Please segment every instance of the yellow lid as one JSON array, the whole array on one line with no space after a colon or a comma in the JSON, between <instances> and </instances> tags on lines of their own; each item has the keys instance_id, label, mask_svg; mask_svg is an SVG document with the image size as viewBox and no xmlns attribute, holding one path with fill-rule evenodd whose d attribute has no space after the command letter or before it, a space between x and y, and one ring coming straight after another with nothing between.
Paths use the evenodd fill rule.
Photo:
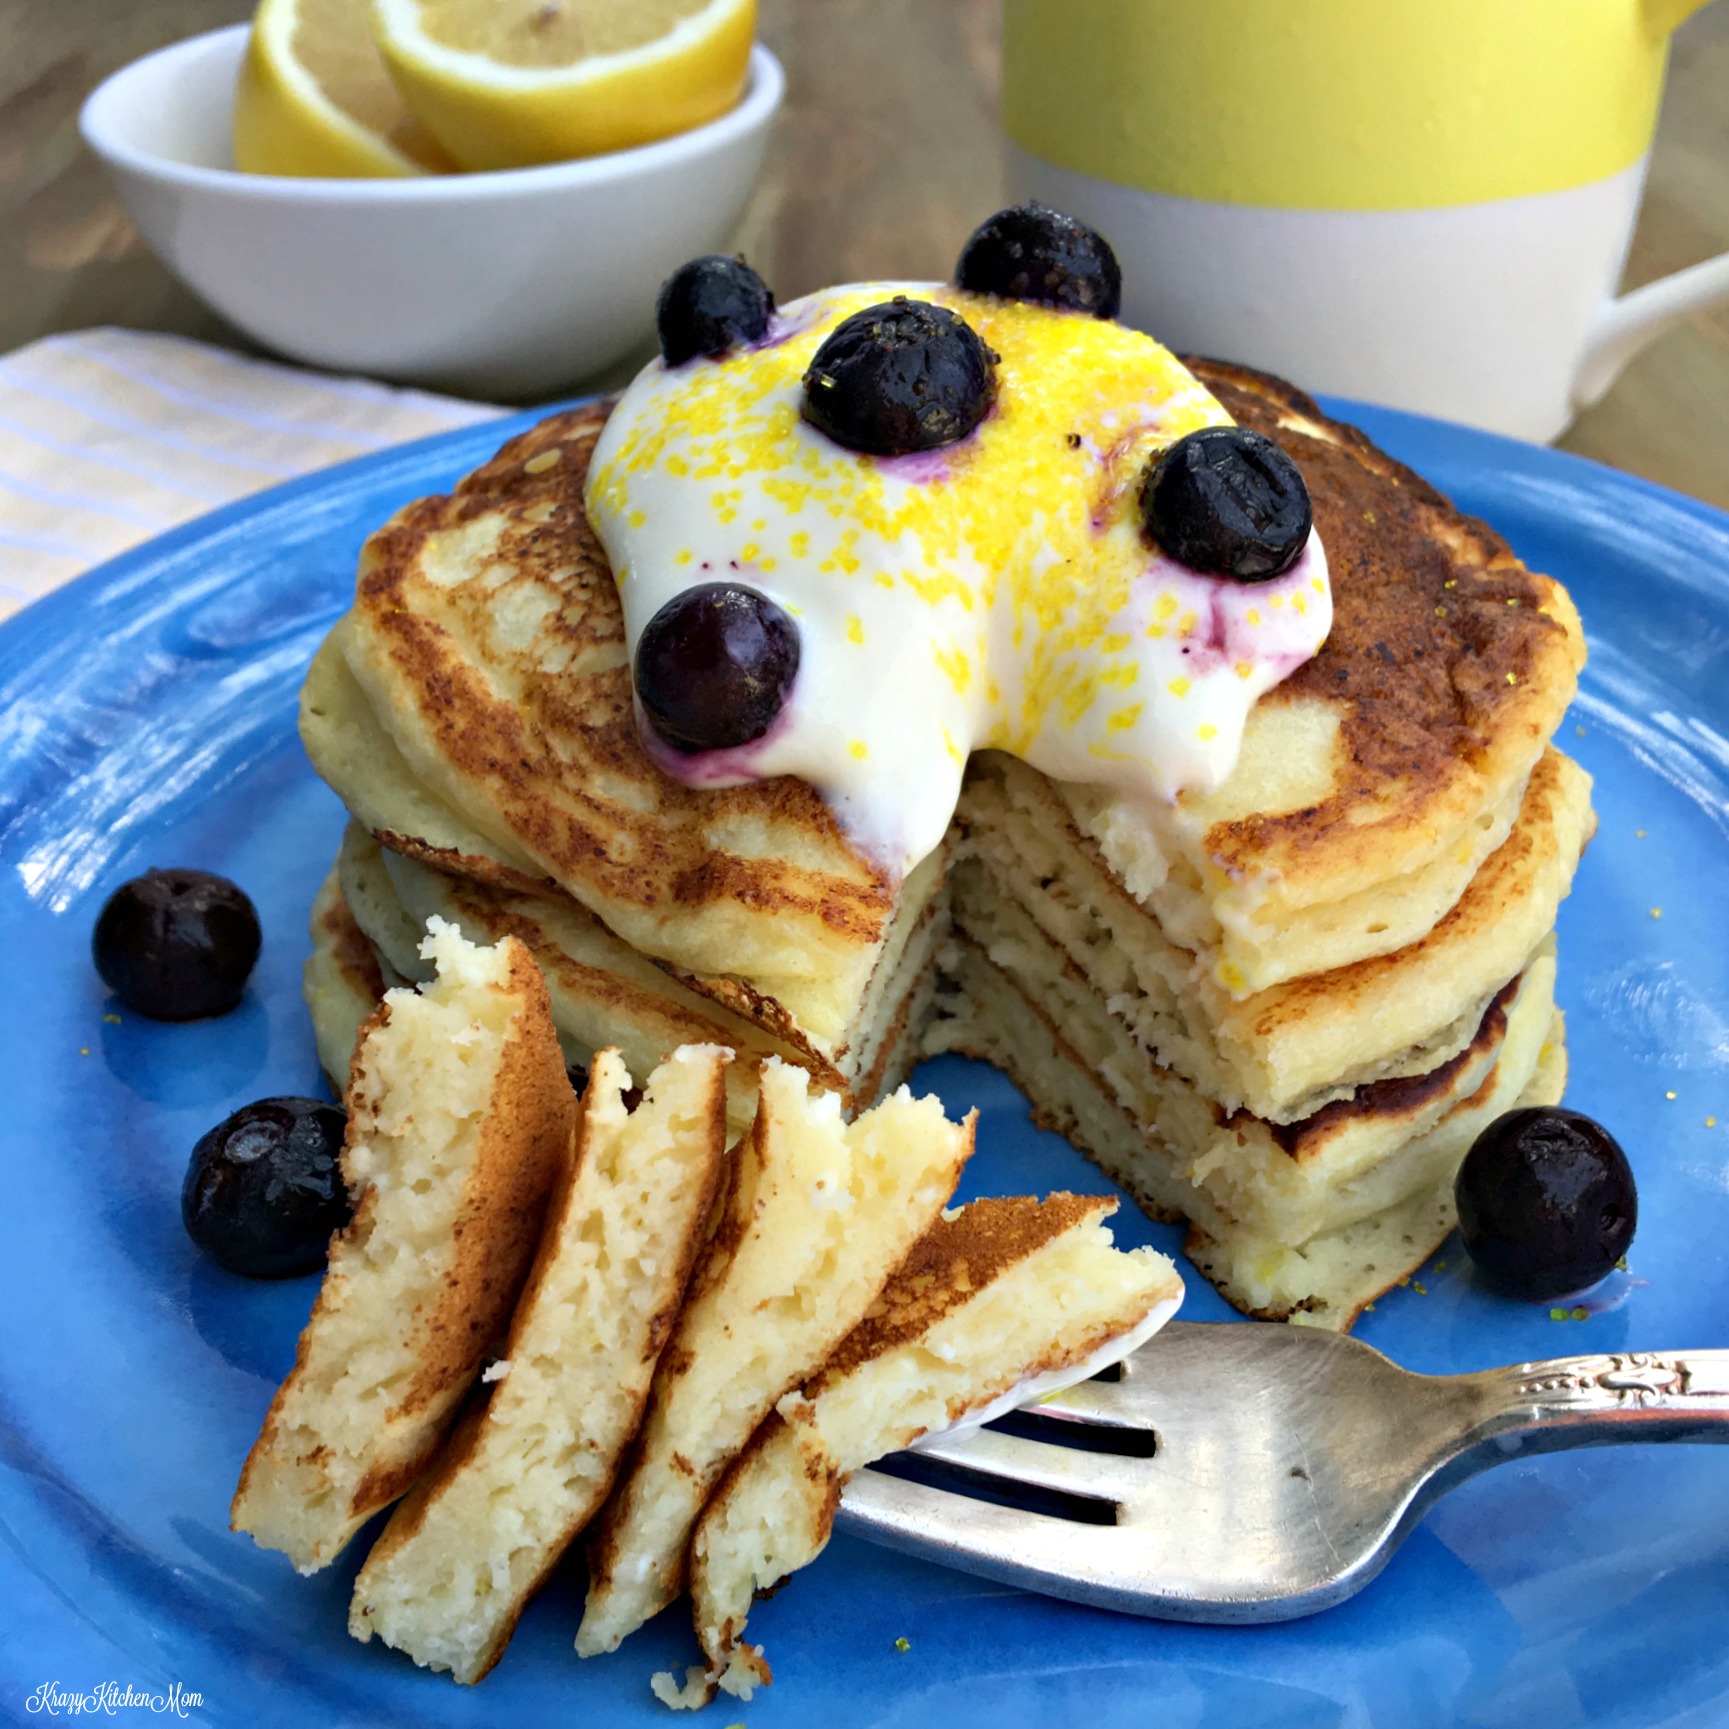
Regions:
<instances>
[{"instance_id":1,"label":"yellow lid","mask_svg":"<svg viewBox=\"0 0 1729 1729\"><path fill-rule=\"evenodd\" d=\"M1021 147L1060 166L1117 183L1194 199L1285 208L1410 209L1470 203L1559 190L1606 177L1635 163L1649 147L1659 101L1670 29L1702 0L1007 0L1002 119Z\"/></svg>"}]
</instances>

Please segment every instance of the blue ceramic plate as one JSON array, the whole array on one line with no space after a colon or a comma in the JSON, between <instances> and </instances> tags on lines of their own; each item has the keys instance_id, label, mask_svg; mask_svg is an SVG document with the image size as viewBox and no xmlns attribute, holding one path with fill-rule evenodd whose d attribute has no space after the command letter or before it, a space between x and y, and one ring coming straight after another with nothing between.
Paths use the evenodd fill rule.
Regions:
<instances>
[{"instance_id":1,"label":"blue ceramic plate","mask_svg":"<svg viewBox=\"0 0 1729 1729\"><path fill-rule=\"evenodd\" d=\"M353 1561L308 1580L226 1528L233 1481L309 1308L316 1281L256 1284L217 1271L182 1236L177 1196L191 1143L242 1101L321 1088L299 986L307 911L343 826L338 802L312 776L294 736L295 688L317 640L346 602L362 537L404 500L449 485L518 425L505 421L335 469L214 514L79 581L0 629L0 1041L6 1084L0 1123L0 1719L54 1715L72 1694L173 1698L190 1720L250 1725L667 1722L645 1681L691 1656L689 1629L676 1608L610 1658L578 1665L570 1647L580 1595L567 1575L532 1606L504 1662L480 1690L462 1690L344 1632ZM1707 1449L1639 1447L1510 1463L1444 1500L1376 1584L1350 1604L1308 1621L1250 1630L1145 1623L1021 1594L842 1539L755 1617L778 1678L749 1708L717 1703L712 1724L953 1725L1478 1726L1718 1724L1729 1718L1729 1462ZM1571 1352L1729 1344L1729 518L1571 457L1388 413L1345 409L1374 436L1570 586L1587 624L1593 660L1559 741L1595 774L1600 828L1560 918L1561 997L1569 1017L1574 1103L1614 1126L1639 1173L1642 1223L1617 1306L1576 1322L1484 1293L1456 1245L1364 1319L1360 1335L1411 1367L1440 1372ZM207 866L245 884L264 916L264 957L240 1010L219 1022L171 1027L119 1013L90 970L89 929L107 891L145 866ZM989 1068L945 1059L916 1078L983 1116L972 1184L985 1191L1102 1184L1065 1143L1030 1127L1022 1098ZM1120 1237L1176 1250L1176 1235L1126 1209ZM1195 1278L1186 1314L1223 1320L1224 1305Z\"/></svg>"}]
</instances>

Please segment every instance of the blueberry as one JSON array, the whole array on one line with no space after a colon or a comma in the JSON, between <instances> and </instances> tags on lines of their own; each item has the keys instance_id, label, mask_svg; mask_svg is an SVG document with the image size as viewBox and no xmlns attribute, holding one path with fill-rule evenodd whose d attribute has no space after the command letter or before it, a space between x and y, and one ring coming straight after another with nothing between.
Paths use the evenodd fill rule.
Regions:
<instances>
[{"instance_id":1,"label":"blueberry","mask_svg":"<svg viewBox=\"0 0 1729 1729\"><path fill-rule=\"evenodd\" d=\"M657 330L664 363L673 367L697 355L716 356L738 344L760 341L766 334L775 305L773 295L761 278L742 258L706 254L685 264L663 283L656 305Z\"/></svg>"},{"instance_id":2,"label":"blueberry","mask_svg":"<svg viewBox=\"0 0 1729 1729\"><path fill-rule=\"evenodd\" d=\"M786 612L762 594L736 583L712 583L695 586L674 597L651 618L637 645L634 677L639 701L654 729L671 747L686 753L744 745L764 735L782 708L799 667L800 647L798 629Z\"/></svg>"},{"instance_id":3,"label":"blueberry","mask_svg":"<svg viewBox=\"0 0 1729 1729\"><path fill-rule=\"evenodd\" d=\"M281 1278L314 1270L325 1263L329 1238L350 1218L350 1205L339 1164L346 1122L345 1113L332 1105L305 1098L279 1096L245 1106L200 1138L193 1151L181 1198L183 1224L194 1242L230 1271L256 1278Z\"/></svg>"},{"instance_id":4,"label":"blueberry","mask_svg":"<svg viewBox=\"0 0 1729 1729\"><path fill-rule=\"evenodd\" d=\"M239 1002L261 947L260 927L255 908L245 893L225 878L195 869L153 870L120 886L110 897L98 916L92 938L93 962L103 981L125 1005L155 1020L184 1021L227 1013Z\"/></svg>"},{"instance_id":5,"label":"blueberry","mask_svg":"<svg viewBox=\"0 0 1729 1729\"><path fill-rule=\"evenodd\" d=\"M1142 516L1153 541L1174 560L1197 570L1250 582L1268 580L1289 570L1304 550L1314 521L1308 490L1297 467L1276 443L1258 433L1239 426L1218 426L1195 431L1166 448L1150 469L1142 489Z\"/></svg>"},{"instance_id":6,"label":"blueberry","mask_svg":"<svg viewBox=\"0 0 1729 1729\"><path fill-rule=\"evenodd\" d=\"M1455 1189L1461 1238L1485 1280L1512 1296L1546 1301L1581 1290L1607 1276L1629 1247L1637 1222L1637 1198L1631 1169L1621 1147L1601 1125L1579 1113L1554 1107L1530 1107L1507 1112L1485 1128L1475 1141L1458 1174Z\"/></svg>"},{"instance_id":7,"label":"blueberry","mask_svg":"<svg viewBox=\"0 0 1729 1729\"><path fill-rule=\"evenodd\" d=\"M1089 226L1034 201L997 212L974 230L961 252L954 277L958 286L977 293L1050 304L1113 320L1119 313L1121 298L1121 273L1118 261L1108 242Z\"/></svg>"},{"instance_id":8,"label":"blueberry","mask_svg":"<svg viewBox=\"0 0 1729 1729\"><path fill-rule=\"evenodd\" d=\"M987 414L995 397L995 356L960 316L933 304L897 295L892 302L871 306L842 321L821 345L804 377L803 418L843 446L869 454L892 456L949 445L968 435Z\"/></svg>"}]
</instances>

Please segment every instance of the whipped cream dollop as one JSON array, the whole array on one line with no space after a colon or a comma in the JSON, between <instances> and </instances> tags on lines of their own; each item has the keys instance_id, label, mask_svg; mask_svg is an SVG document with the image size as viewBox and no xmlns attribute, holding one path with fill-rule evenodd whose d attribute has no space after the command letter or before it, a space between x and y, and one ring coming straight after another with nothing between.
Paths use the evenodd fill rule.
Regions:
<instances>
[{"instance_id":1,"label":"whipped cream dollop","mask_svg":"<svg viewBox=\"0 0 1729 1729\"><path fill-rule=\"evenodd\" d=\"M684 783L717 787L786 774L822 792L856 844L892 871L907 872L943 840L972 750L1000 747L1049 775L1156 801L1218 787L1234 766L1254 701L1317 652L1331 627L1332 607L1325 556L1316 534L1289 571L1249 584L1183 567L1159 551L1142 528L1139 492L1151 461L1174 440L1231 417L1173 355L1145 334L1074 311L972 294L944 284L888 282L838 286L786 305L760 344L670 367L654 359L628 387L599 439L588 476L586 504L618 582L632 655L651 617L682 590L713 581L741 582L776 601L799 625L801 662L787 702L765 736L738 748L681 755L642 727L655 760ZM995 406L969 437L934 451L885 458L845 449L801 418L802 378L821 342L846 316L899 294L940 304L964 318L997 355Z\"/></svg>"}]
</instances>

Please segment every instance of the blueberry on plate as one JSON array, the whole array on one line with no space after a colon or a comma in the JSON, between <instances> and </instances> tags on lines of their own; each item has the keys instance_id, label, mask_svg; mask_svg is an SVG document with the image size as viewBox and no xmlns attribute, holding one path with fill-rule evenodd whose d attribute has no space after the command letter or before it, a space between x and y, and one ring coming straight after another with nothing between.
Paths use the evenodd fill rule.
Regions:
<instances>
[{"instance_id":1,"label":"blueberry on plate","mask_svg":"<svg viewBox=\"0 0 1729 1729\"><path fill-rule=\"evenodd\" d=\"M225 1014L239 1002L261 947L259 919L250 898L229 879L195 869L152 870L119 886L98 915L92 938L93 961L104 983L127 1007L156 1020L183 1021Z\"/></svg>"},{"instance_id":2,"label":"blueberry on plate","mask_svg":"<svg viewBox=\"0 0 1729 1729\"><path fill-rule=\"evenodd\" d=\"M985 418L995 398L995 355L960 316L935 304L899 296L849 316L825 338L804 376L803 418L844 447L867 454L893 456L942 447L964 438Z\"/></svg>"},{"instance_id":3,"label":"blueberry on plate","mask_svg":"<svg viewBox=\"0 0 1729 1729\"><path fill-rule=\"evenodd\" d=\"M1622 1148L1601 1125L1583 1114L1555 1107L1526 1107L1506 1113L1487 1126L1476 1139L1459 1171L1454 1187L1462 1241L1486 1281L1510 1295L1541 1302L1575 1293L1603 1279L1627 1251L1637 1225L1637 1198L1631 1170Z\"/></svg>"},{"instance_id":4,"label":"blueberry on plate","mask_svg":"<svg viewBox=\"0 0 1729 1729\"><path fill-rule=\"evenodd\" d=\"M1196 570L1251 582L1274 578L1294 566L1308 541L1314 517L1307 487L1294 463L1276 443L1251 429L1232 425L1204 428L1176 441L1157 458L1144 481L1141 503L1145 526L1154 543L1174 560Z\"/></svg>"},{"instance_id":5,"label":"blueberry on plate","mask_svg":"<svg viewBox=\"0 0 1729 1729\"><path fill-rule=\"evenodd\" d=\"M973 292L1073 309L1104 319L1116 319L1121 304L1121 271L1110 244L1089 226L1041 204L1030 201L992 215L974 231L961 252L954 277L958 286Z\"/></svg>"},{"instance_id":6,"label":"blueberry on plate","mask_svg":"<svg viewBox=\"0 0 1729 1729\"><path fill-rule=\"evenodd\" d=\"M758 274L742 258L707 254L682 265L661 287L656 306L657 331L663 359L668 366L675 366L698 355L718 356L734 346L763 340L775 307L773 295Z\"/></svg>"},{"instance_id":7,"label":"blueberry on plate","mask_svg":"<svg viewBox=\"0 0 1729 1729\"><path fill-rule=\"evenodd\" d=\"M309 1098L281 1097L262 1100L241 1108L202 1137L195 1146L182 1190L182 1221L194 1242L230 1271L256 1278L282 1278L324 1266L331 1233L347 1224L351 1210L339 1163L347 1117L341 1109Z\"/></svg>"},{"instance_id":8,"label":"blueberry on plate","mask_svg":"<svg viewBox=\"0 0 1729 1729\"><path fill-rule=\"evenodd\" d=\"M638 699L654 731L676 750L687 753L734 747L754 741L766 733L785 703L798 669L801 648L797 626L787 613L767 597L741 584L718 582L695 586L674 597L653 616L640 637L633 668Z\"/></svg>"}]
</instances>

